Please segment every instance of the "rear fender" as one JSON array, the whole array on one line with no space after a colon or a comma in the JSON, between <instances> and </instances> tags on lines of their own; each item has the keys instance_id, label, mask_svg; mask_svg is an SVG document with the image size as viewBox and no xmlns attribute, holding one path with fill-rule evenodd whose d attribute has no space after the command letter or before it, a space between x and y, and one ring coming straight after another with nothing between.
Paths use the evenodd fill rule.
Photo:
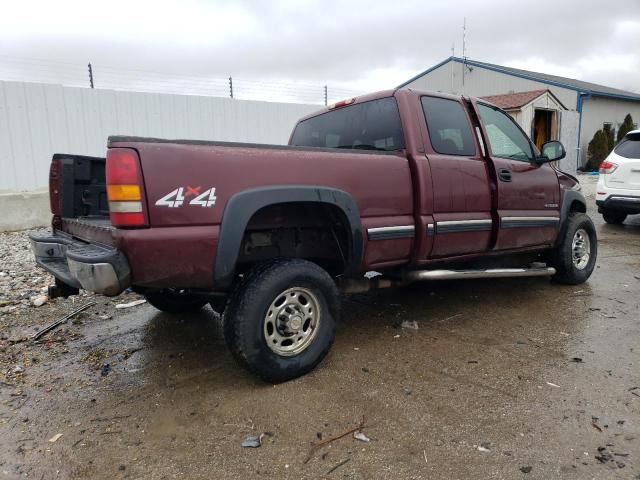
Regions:
<instances>
[{"instance_id":1,"label":"rear fender","mask_svg":"<svg viewBox=\"0 0 640 480\"><path fill-rule=\"evenodd\" d=\"M346 192L332 188L317 186L275 186L252 189L240 192L232 196L226 205L224 210L217 250L214 277L216 289L227 289L232 283L244 233L251 218L258 210L275 204L299 202L328 204L339 208L348 224L350 232L350 240L348 260L345 273L354 273L359 270L363 255L363 230L358 208L353 198Z\"/></svg>"}]
</instances>

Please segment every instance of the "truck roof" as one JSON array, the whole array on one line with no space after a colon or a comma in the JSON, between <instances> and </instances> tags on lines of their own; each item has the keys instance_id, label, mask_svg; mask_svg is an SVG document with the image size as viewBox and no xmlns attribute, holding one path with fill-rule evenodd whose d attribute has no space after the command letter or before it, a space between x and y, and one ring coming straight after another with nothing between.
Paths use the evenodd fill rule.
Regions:
<instances>
[{"instance_id":1,"label":"truck roof","mask_svg":"<svg viewBox=\"0 0 640 480\"><path fill-rule=\"evenodd\" d=\"M407 88L401 89L391 89L383 90L355 97L344 99L345 100L352 100L354 101L348 104L351 105L393 96L401 96L405 95L412 96L421 96L425 95L455 100L459 100L464 95L457 95L440 92L418 90ZM336 102L328 106L306 115L302 117L297 121L299 122L324 114L335 109ZM486 103L492 103L486 100L481 100Z\"/></svg>"}]
</instances>

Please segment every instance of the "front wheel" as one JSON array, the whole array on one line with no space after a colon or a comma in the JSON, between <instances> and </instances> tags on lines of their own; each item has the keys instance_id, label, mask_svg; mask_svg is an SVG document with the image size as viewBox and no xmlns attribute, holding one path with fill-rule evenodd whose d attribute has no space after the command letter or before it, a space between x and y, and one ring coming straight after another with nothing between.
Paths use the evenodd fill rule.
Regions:
<instances>
[{"instance_id":1,"label":"front wheel","mask_svg":"<svg viewBox=\"0 0 640 480\"><path fill-rule=\"evenodd\" d=\"M566 228L556 247L551 254L550 263L556 270L553 279L561 283L576 285L583 283L590 277L595 266L597 255L597 237L594 225L590 218L585 213L573 213L567 220Z\"/></svg>"},{"instance_id":2,"label":"front wheel","mask_svg":"<svg viewBox=\"0 0 640 480\"><path fill-rule=\"evenodd\" d=\"M175 314L179 313L194 312L200 310L207 302L207 298L203 296L195 294L183 293L174 289L147 291L144 296L148 303L149 303L157 309L165 312Z\"/></svg>"},{"instance_id":3,"label":"front wheel","mask_svg":"<svg viewBox=\"0 0 640 480\"><path fill-rule=\"evenodd\" d=\"M335 338L335 322L339 309L339 296L335 283L326 271L314 263L299 259L279 259L258 266L248 273L232 294L223 315L223 326L225 341L236 359L249 370L269 382L278 383L304 375L317 366L327 354Z\"/></svg>"}]
</instances>

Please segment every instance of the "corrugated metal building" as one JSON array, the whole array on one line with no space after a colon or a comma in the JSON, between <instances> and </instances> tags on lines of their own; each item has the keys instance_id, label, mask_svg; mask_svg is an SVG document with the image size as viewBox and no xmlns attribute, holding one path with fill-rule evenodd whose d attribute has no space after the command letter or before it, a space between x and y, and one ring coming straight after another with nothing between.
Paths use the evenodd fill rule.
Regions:
<instances>
[{"instance_id":1,"label":"corrugated metal building","mask_svg":"<svg viewBox=\"0 0 640 480\"><path fill-rule=\"evenodd\" d=\"M555 137L564 143L569 155L578 167L586 163L587 145L597 130L602 129L605 124L616 130L622 122L626 114L630 113L636 123L640 117L640 94L573 79L518 69L456 57L451 57L428 69L399 86L399 88L411 88L480 97L548 90L566 110L559 109L557 133ZM514 117L533 139L536 124L534 116L522 116L518 118Z\"/></svg>"}]
</instances>

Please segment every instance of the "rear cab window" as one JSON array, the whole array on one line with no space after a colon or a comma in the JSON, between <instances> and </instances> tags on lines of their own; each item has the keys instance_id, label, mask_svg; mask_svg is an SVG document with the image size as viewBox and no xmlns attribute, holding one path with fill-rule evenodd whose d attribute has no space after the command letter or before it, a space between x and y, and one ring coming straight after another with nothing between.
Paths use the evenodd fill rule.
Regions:
<instances>
[{"instance_id":1,"label":"rear cab window","mask_svg":"<svg viewBox=\"0 0 640 480\"><path fill-rule=\"evenodd\" d=\"M398 107L394 97L388 97L339 108L302 121L296 126L291 139L291 145L300 146L360 150L385 151L397 151L405 148L405 144Z\"/></svg>"},{"instance_id":2,"label":"rear cab window","mask_svg":"<svg viewBox=\"0 0 640 480\"><path fill-rule=\"evenodd\" d=\"M464 108L458 101L436 97L422 96L421 101L432 146L435 152L448 155L469 156L475 155L476 148L471 128Z\"/></svg>"},{"instance_id":3,"label":"rear cab window","mask_svg":"<svg viewBox=\"0 0 640 480\"><path fill-rule=\"evenodd\" d=\"M614 152L618 155L625 158L636 159L640 159L640 132L636 132L627 134L618 145L614 148Z\"/></svg>"}]
</instances>

